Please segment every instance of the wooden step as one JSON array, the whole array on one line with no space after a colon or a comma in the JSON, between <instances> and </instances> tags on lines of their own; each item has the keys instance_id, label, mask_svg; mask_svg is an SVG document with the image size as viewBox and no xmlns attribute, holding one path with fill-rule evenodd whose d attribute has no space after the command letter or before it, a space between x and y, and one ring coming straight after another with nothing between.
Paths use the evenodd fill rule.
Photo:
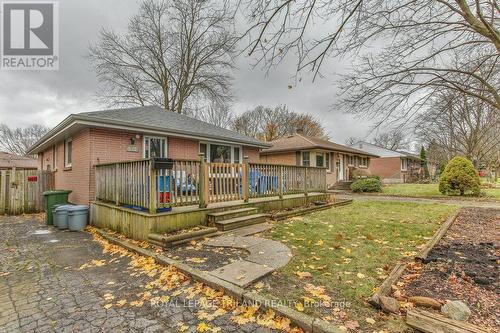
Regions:
<instances>
[{"instance_id":1,"label":"wooden step","mask_svg":"<svg viewBox=\"0 0 500 333\"><path fill-rule=\"evenodd\" d=\"M242 227L251 225L265 222L269 215L270 214L252 214L254 215L243 216L216 222L215 225L219 230L224 231L231 230Z\"/></svg>"},{"instance_id":2,"label":"wooden step","mask_svg":"<svg viewBox=\"0 0 500 333\"><path fill-rule=\"evenodd\" d=\"M242 208L233 210L229 210L215 213L211 213L207 214L208 218L208 222L210 226L211 225L217 222L224 220L231 219L244 216L252 215L257 213L257 208L253 207L245 207L247 208Z\"/></svg>"}]
</instances>

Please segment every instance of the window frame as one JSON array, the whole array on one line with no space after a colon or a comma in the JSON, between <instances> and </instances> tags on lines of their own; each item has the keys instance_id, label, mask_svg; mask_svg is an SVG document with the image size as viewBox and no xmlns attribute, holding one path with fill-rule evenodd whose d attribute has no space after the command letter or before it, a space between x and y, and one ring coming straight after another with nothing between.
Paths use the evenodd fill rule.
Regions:
<instances>
[{"instance_id":1,"label":"window frame","mask_svg":"<svg viewBox=\"0 0 500 333\"><path fill-rule=\"evenodd\" d=\"M368 157L363 157L359 156L360 160L359 167L363 167L364 168L368 167Z\"/></svg>"},{"instance_id":2,"label":"window frame","mask_svg":"<svg viewBox=\"0 0 500 333\"><path fill-rule=\"evenodd\" d=\"M72 150L73 141L72 137L71 137L64 139L64 167L67 168L71 168L72 166ZM68 147L69 143L71 147L70 146L71 149L68 149ZM69 150L69 155L68 153Z\"/></svg>"},{"instance_id":3,"label":"window frame","mask_svg":"<svg viewBox=\"0 0 500 333\"><path fill-rule=\"evenodd\" d=\"M241 164L243 161L243 146L241 145L237 145L224 143L205 141L199 141L199 153L201 153L201 149L200 149L202 144L206 146L206 152L204 157L205 161L206 162L211 163L210 153L211 145L215 145L228 146L230 147L230 155L231 153L230 163L236 163L234 158L235 156L234 148L238 148L239 150L239 157L238 155L239 162L236 164Z\"/></svg>"},{"instance_id":4,"label":"window frame","mask_svg":"<svg viewBox=\"0 0 500 333\"><path fill-rule=\"evenodd\" d=\"M301 166L307 166L311 166L311 152L309 151L301 151ZM307 154L308 158L307 161L308 161L307 165L304 163L305 159L304 158L304 154Z\"/></svg>"},{"instance_id":5,"label":"window frame","mask_svg":"<svg viewBox=\"0 0 500 333\"><path fill-rule=\"evenodd\" d=\"M150 153L151 145L150 140L153 139L157 139L164 140L163 151L162 158L164 158L168 157L168 139L167 137L157 136L153 136L145 135L143 136L142 145L142 154L143 158L151 158ZM149 143L148 147L149 151L148 153L149 157L146 157L146 141L149 140Z\"/></svg>"},{"instance_id":6,"label":"window frame","mask_svg":"<svg viewBox=\"0 0 500 333\"><path fill-rule=\"evenodd\" d=\"M408 167L408 160L405 158L401 158L401 171L407 171Z\"/></svg>"}]
</instances>

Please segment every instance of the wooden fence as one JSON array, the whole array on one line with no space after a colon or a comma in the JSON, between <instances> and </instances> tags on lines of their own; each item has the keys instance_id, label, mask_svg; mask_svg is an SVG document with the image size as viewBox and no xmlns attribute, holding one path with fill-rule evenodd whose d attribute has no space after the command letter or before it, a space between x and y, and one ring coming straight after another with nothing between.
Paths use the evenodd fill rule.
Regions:
<instances>
[{"instance_id":1,"label":"wooden fence","mask_svg":"<svg viewBox=\"0 0 500 333\"><path fill-rule=\"evenodd\" d=\"M44 203L43 192L54 189L54 176L52 172L47 171L25 170L13 168L9 170L0 170L0 214L10 214L14 215L19 214L43 211L44 207Z\"/></svg>"},{"instance_id":2,"label":"wooden fence","mask_svg":"<svg viewBox=\"0 0 500 333\"><path fill-rule=\"evenodd\" d=\"M208 163L201 160L174 160L172 170L154 170L152 161L148 159L135 161L101 164L96 166L96 199L147 211L151 213L167 210L174 206L191 205L198 204L201 208L210 203L240 200L248 201L249 198L255 198L275 196L282 197L289 194L307 193L313 191L326 192L326 168L321 168L270 164L248 163L247 158L243 164L227 163Z\"/></svg>"}]
</instances>

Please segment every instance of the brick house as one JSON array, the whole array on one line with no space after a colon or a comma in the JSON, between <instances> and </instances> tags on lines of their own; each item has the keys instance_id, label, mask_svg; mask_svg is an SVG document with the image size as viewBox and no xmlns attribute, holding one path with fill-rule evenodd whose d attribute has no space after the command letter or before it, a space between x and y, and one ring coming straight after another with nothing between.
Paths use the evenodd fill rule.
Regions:
<instances>
[{"instance_id":1,"label":"brick house","mask_svg":"<svg viewBox=\"0 0 500 333\"><path fill-rule=\"evenodd\" d=\"M352 173L355 169L364 170L368 170L372 158L378 156L371 153L365 152L327 140L314 137L309 137L299 133L271 142L272 147L260 151L260 159L262 163L325 167L327 170L327 185L330 186L338 182L347 181L352 178Z\"/></svg>"},{"instance_id":2,"label":"brick house","mask_svg":"<svg viewBox=\"0 0 500 333\"><path fill-rule=\"evenodd\" d=\"M251 162L259 162L259 150L270 146L250 137L183 115L152 106L109 110L72 114L51 130L30 149L29 154L38 154L38 168L42 170L51 170L55 172L55 188L72 190L69 200L73 203L87 204L95 198L95 164L134 160L153 157L166 157L174 159L199 159L199 153L204 152L208 162L221 162L242 163L243 156L248 156Z\"/></svg>"},{"instance_id":3,"label":"brick house","mask_svg":"<svg viewBox=\"0 0 500 333\"><path fill-rule=\"evenodd\" d=\"M418 179L421 170L421 160L419 156L408 152L391 150L367 142L361 141L351 146L357 149L380 156L380 157L372 159L369 169L372 174L380 176L381 180L386 183L403 183L412 182Z\"/></svg>"}]
</instances>

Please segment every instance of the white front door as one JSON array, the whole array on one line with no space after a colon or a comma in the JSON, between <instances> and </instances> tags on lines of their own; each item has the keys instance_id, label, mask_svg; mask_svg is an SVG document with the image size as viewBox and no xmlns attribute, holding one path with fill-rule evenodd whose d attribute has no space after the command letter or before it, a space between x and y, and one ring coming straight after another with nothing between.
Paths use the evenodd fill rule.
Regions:
<instances>
[{"instance_id":1,"label":"white front door","mask_svg":"<svg viewBox=\"0 0 500 333\"><path fill-rule=\"evenodd\" d=\"M338 156L339 160L338 167L338 181L343 181L344 179L344 156L343 154L339 154Z\"/></svg>"}]
</instances>

